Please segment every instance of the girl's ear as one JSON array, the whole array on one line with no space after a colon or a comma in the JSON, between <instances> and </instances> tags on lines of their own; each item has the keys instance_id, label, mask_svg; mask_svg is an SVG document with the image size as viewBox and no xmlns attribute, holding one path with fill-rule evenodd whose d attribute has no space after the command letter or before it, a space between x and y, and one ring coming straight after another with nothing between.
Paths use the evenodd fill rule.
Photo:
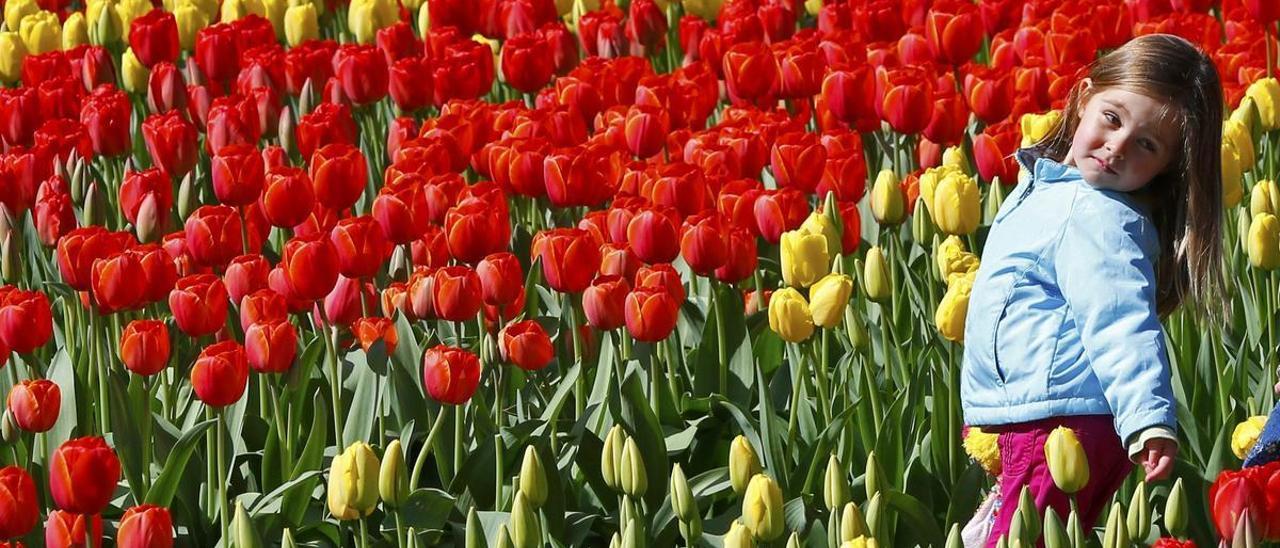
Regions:
<instances>
[{"instance_id":1,"label":"girl's ear","mask_svg":"<svg viewBox=\"0 0 1280 548\"><path fill-rule=\"evenodd\" d=\"M1079 88L1077 92L1078 99L1076 111L1077 118L1081 118L1082 119L1085 108L1084 108L1091 96L1092 82L1091 78L1085 77L1077 84Z\"/></svg>"}]
</instances>

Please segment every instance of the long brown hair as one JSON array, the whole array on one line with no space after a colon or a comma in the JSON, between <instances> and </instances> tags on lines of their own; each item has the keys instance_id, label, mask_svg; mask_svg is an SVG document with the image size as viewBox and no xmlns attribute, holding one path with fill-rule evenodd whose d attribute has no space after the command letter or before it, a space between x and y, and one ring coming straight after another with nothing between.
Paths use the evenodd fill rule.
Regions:
<instances>
[{"instance_id":1,"label":"long brown hair","mask_svg":"<svg viewBox=\"0 0 1280 548\"><path fill-rule=\"evenodd\" d=\"M1224 99L1219 78L1212 61L1188 41L1173 35L1153 34L1138 37L1093 62L1088 71L1093 86L1076 85L1069 94L1060 120L1033 149L1042 155L1061 162L1068 153L1085 104L1096 93L1109 88L1119 88L1164 100L1179 133L1181 145L1164 171L1133 195L1146 205L1159 237L1160 253L1156 267L1158 314L1163 318L1175 310L1189 296L1197 311L1215 316L1214 305L1222 306L1220 320L1230 313L1223 300L1221 142Z\"/></svg>"}]
</instances>

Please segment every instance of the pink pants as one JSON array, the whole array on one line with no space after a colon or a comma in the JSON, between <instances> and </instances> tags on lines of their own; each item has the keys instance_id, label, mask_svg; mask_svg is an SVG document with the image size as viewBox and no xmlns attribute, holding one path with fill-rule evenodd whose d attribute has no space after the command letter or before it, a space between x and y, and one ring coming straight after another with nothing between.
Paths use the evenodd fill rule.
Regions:
<instances>
[{"instance_id":1,"label":"pink pants","mask_svg":"<svg viewBox=\"0 0 1280 548\"><path fill-rule=\"evenodd\" d=\"M1044 446L1050 433L1058 426L1066 426L1074 430L1088 458L1090 471L1089 481L1076 495L1082 526L1086 531L1096 522L1102 509L1119 488L1132 469L1132 464L1113 426L1113 417L1109 415L1088 415L1050 418L1031 422L993 427L991 431L999 433L998 443L1001 453L1000 502L986 547L993 548L1001 536L1008 533L1023 487L1028 486L1038 511L1043 515L1047 507L1053 507L1065 525L1070 510L1069 497L1055 486L1045 459Z\"/></svg>"}]
</instances>

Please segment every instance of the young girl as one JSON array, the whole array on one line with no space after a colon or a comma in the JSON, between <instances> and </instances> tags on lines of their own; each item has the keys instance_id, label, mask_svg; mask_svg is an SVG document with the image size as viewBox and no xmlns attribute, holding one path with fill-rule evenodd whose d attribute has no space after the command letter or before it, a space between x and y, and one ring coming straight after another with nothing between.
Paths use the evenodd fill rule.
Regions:
<instances>
[{"instance_id":1,"label":"young girl","mask_svg":"<svg viewBox=\"0 0 1280 548\"><path fill-rule=\"evenodd\" d=\"M1220 303L1222 90L1213 63L1185 39L1167 35L1140 36L1094 62L1088 76L1071 91L1060 121L1041 142L1016 154L1029 176L1009 194L996 216L983 251L967 314L961 393L966 423L998 433L1001 454L1000 505L995 511L987 547L1007 533L1023 487L1028 485L1040 511L1052 506L1065 521L1070 499L1054 486L1045 460L1044 443L1058 425L1073 428L1089 458L1090 479L1076 496L1083 525L1091 525L1135 464L1142 464L1149 482L1168 476L1178 450L1171 376L1160 320L1187 299L1201 308Z\"/></svg>"}]
</instances>

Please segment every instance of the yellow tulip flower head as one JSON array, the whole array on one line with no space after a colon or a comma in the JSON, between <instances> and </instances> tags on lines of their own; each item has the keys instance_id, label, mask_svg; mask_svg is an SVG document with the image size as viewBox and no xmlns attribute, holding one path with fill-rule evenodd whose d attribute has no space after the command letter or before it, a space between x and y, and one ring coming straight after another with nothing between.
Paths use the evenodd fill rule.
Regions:
<instances>
[{"instance_id":1,"label":"yellow tulip flower head","mask_svg":"<svg viewBox=\"0 0 1280 548\"><path fill-rule=\"evenodd\" d=\"M1083 448L1073 430L1066 427L1058 427L1050 433L1044 448L1046 460L1054 483L1059 489L1068 494L1076 493L1087 484L1090 476L1088 460Z\"/></svg>"},{"instance_id":2,"label":"yellow tulip flower head","mask_svg":"<svg viewBox=\"0 0 1280 548\"><path fill-rule=\"evenodd\" d=\"M1267 270L1272 270L1280 266L1280 219L1270 213L1263 212L1252 216L1249 228L1247 253L1252 267Z\"/></svg>"},{"instance_id":3,"label":"yellow tulip flower head","mask_svg":"<svg viewBox=\"0 0 1280 548\"><path fill-rule=\"evenodd\" d=\"M963 148L959 146L951 146L944 150L942 157L942 165L962 170L967 169L968 163Z\"/></svg>"},{"instance_id":4,"label":"yellow tulip flower head","mask_svg":"<svg viewBox=\"0 0 1280 548\"><path fill-rule=\"evenodd\" d=\"M1223 136L1224 141L1230 141L1235 147L1239 155L1240 168L1243 173L1251 170L1257 161L1252 133L1245 122L1233 118L1224 121Z\"/></svg>"},{"instance_id":5,"label":"yellow tulip flower head","mask_svg":"<svg viewBox=\"0 0 1280 548\"><path fill-rule=\"evenodd\" d=\"M389 443L385 450L379 472L378 484L379 496L389 508L397 508L404 504L409 494L409 479L405 464L404 452L400 440L396 439Z\"/></svg>"},{"instance_id":6,"label":"yellow tulip flower head","mask_svg":"<svg viewBox=\"0 0 1280 548\"><path fill-rule=\"evenodd\" d=\"M1241 161L1239 152L1236 146L1229 140L1223 140L1221 147L1222 169L1223 203L1224 207L1234 207L1239 204L1243 193Z\"/></svg>"},{"instance_id":7,"label":"yellow tulip flower head","mask_svg":"<svg viewBox=\"0 0 1280 548\"><path fill-rule=\"evenodd\" d=\"M327 500L330 511L338 520L350 520L368 516L376 507L379 496L378 484L380 468L379 459L368 444L356 441L333 460L331 466L327 492Z\"/></svg>"},{"instance_id":8,"label":"yellow tulip flower head","mask_svg":"<svg viewBox=\"0 0 1280 548\"><path fill-rule=\"evenodd\" d=\"M896 225L902 222L905 216L905 196L900 186L900 182L897 175L891 170L881 170L877 176L872 189L871 206L873 216L880 225Z\"/></svg>"},{"instance_id":9,"label":"yellow tulip flower head","mask_svg":"<svg viewBox=\"0 0 1280 548\"><path fill-rule=\"evenodd\" d=\"M833 273L825 276L817 282L810 289L810 310L814 324L819 327L830 328L839 325L844 316L845 309L852 293L853 287L852 279L848 275Z\"/></svg>"},{"instance_id":10,"label":"yellow tulip flower head","mask_svg":"<svg viewBox=\"0 0 1280 548\"><path fill-rule=\"evenodd\" d=\"M953 170L939 180L933 194L930 211L935 224L939 229L948 234L968 234L975 231L981 218L981 204L977 182L970 176L958 170Z\"/></svg>"},{"instance_id":11,"label":"yellow tulip flower head","mask_svg":"<svg viewBox=\"0 0 1280 548\"><path fill-rule=\"evenodd\" d=\"M1264 179L1258 181L1254 186L1251 192L1250 214L1255 216L1264 213L1276 214L1279 208L1277 208L1277 200L1280 200L1280 194L1275 183L1270 180Z\"/></svg>"},{"instance_id":12,"label":"yellow tulip flower head","mask_svg":"<svg viewBox=\"0 0 1280 548\"><path fill-rule=\"evenodd\" d=\"M139 61L131 48L128 48L122 56L121 67L121 73L124 89L131 93L145 93L147 89L147 85L149 77L149 70Z\"/></svg>"},{"instance_id":13,"label":"yellow tulip flower head","mask_svg":"<svg viewBox=\"0 0 1280 548\"><path fill-rule=\"evenodd\" d=\"M806 340L813 334L814 325L808 304L803 296L795 288L789 287L775 292L770 299L768 312L770 328L784 340L790 342L800 342Z\"/></svg>"},{"instance_id":14,"label":"yellow tulip flower head","mask_svg":"<svg viewBox=\"0 0 1280 548\"><path fill-rule=\"evenodd\" d=\"M1240 423L1234 428L1231 438L1231 448L1233 453L1240 459L1244 459L1256 443L1267 421L1267 416L1263 415L1251 417Z\"/></svg>"},{"instance_id":15,"label":"yellow tulip flower head","mask_svg":"<svg viewBox=\"0 0 1280 548\"><path fill-rule=\"evenodd\" d=\"M11 31L2 31L0 35L0 80L6 83L14 83L20 79L22 62L27 54L26 47L17 32Z\"/></svg>"},{"instance_id":16,"label":"yellow tulip flower head","mask_svg":"<svg viewBox=\"0 0 1280 548\"><path fill-rule=\"evenodd\" d=\"M828 256L833 258L842 251L842 242L837 228L830 217L820 211L815 211L808 216L798 229L815 234L822 234L826 239L826 248Z\"/></svg>"},{"instance_id":17,"label":"yellow tulip flower head","mask_svg":"<svg viewBox=\"0 0 1280 548\"><path fill-rule=\"evenodd\" d=\"M781 265L782 275L786 284L793 287L808 287L830 271L830 256L828 252L828 239L821 233L808 232L802 228L782 233L780 243Z\"/></svg>"},{"instance_id":18,"label":"yellow tulip flower head","mask_svg":"<svg viewBox=\"0 0 1280 548\"><path fill-rule=\"evenodd\" d=\"M731 443L729 457L729 473L733 490L740 495L744 494L752 477L760 473L763 469L753 448L743 435L738 435Z\"/></svg>"},{"instance_id":19,"label":"yellow tulip flower head","mask_svg":"<svg viewBox=\"0 0 1280 548\"><path fill-rule=\"evenodd\" d=\"M132 23L137 18L149 12L154 8L150 0L120 0L114 4L114 8L119 18L121 25L121 40L127 42Z\"/></svg>"},{"instance_id":20,"label":"yellow tulip flower head","mask_svg":"<svg viewBox=\"0 0 1280 548\"><path fill-rule=\"evenodd\" d=\"M17 31L20 27L21 21L27 16L32 15L42 10L35 0L6 0L3 11L5 24L10 31Z\"/></svg>"},{"instance_id":21,"label":"yellow tulip flower head","mask_svg":"<svg viewBox=\"0 0 1280 548\"><path fill-rule=\"evenodd\" d=\"M1259 79L1248 86L1245 93L1256 104L1262 125L1265 130L1272 130L1280 127L1280 81L1273 77Z\"/></svg>"},{"instance_id":22,"label":"yellow tulip flower head","mask_svg":"<svg viewBox=\"0 0 1280 548\"><path fill-rule=\"evenodd\" d=\"M1029 113L1023 114L1019 121L1022 137L1021 147L1027 147L1032 145L1041 140L1058 122L1061 118L1061 110L1053 110L1042 114L1037 114Z\"/></svg>"},{"instance_id":23,"label":"yellow tulip flower head","mask_svg":"<svg viewBox=\"0 0 1280 548\"><path fill-rule=\"evenodd\" d=\"M251 13L248 4L248 0L223 0L220 9L219 22L231 22L236 21Z\"/></svg>"},{"instance_id":24,"label":"yellow tulip flower head","mask_svg":"<svg viewBox=\"0 0 1280 548\"><path fill-rule=\"evenodd\" d=\"M705 20L710 21L714 20L717 16L724 0L682 0L682 4L686 13L692 14Z\"/></svg>"},{"instance_id":25,"label":"yellow tulip flower head","mask_svg":"<svg viewBox=\"0 0 1280 548\"><path fill-rule=\"evenodd\" d=\"M730 529L723 538L722 542L723 548L754 548L754 544L751 533L739 520L734 520L731 524Z\"/></svg>"},{"instance_id":26,"label":"yellow tulip flower head","mask_svg":"<svg viewBox=\"0 0 1280 548\"><path fill-rule=\"evenodd\" d=\"M867 298L875 302L884 303L889 301L893 291L888 262L880 246L874 246L867 252L863 279Z\"/></svg>"},{"instance_id":27,"label":"yellow tulip flower head","mask_svg":"<svg viewBox=\"0 0 1280 548\"><path fill-rule=\"evenodd\" d=\"M319 38L318 14L314 5L310 2L291 6L287 9L284 19L285 36L287 43L291 46L295 46L307 40Z\"/></svg>"},{"instance_id":28,"label":"yellow tulip flower head","mask_svg":"<svg viewBox=\"0 0 1280 548\"><path fill-rule=\"evenodd\" d=\"M742 520L747 529L751 531L754 538L760 541L769 542L780 538L786 530L781 489L772 478L764 474L756 474L751 480L743 499Z\"/></svg>"},{"instance_id":29,"label":"yellow tulip flower head","mask_svg":"<svg viewBox=\"0 0 1280 548\"><path fill-rule=\"evenodd\" d=\"M936 254L936 260L939 271L940 278L945 281L949 281L953 274L968 274L976 271L980 265L979 259L976 255L965 250L965 246L958 236L951 235L938 246Z\"/></svg>"},{"instance_id":30,"label":"yellow tulip flower head","mask_svg":"<svg viewBox=\"0 0 1280 548\"><path fill-rule=\"evenodd\" d=\"M200 6L191 0L179 0L173 11L178 31L180 45L182 49L189 52L194 50L197 33L208 26L212 22L209 12L204 11Z\"/></svg>"},{"instance_id":31,"label":"yellow tulip flower head","mask_svg":"<svg viewBox=\"0 0 1280 548\"><path fill-rule=\"evenodd\" d=\"M623 492L633 497L642 497L647 490L647 476L642 455L634 439L629 437L624 444L619 473L619 478Z\"/></svg>"},{"instance_id":32,"label":"yellow tulip flower head","mask_svg":"<svg viewBox=\"0 0 1280 548\"><path fill-rule=\"evenodd\" d=\"M88 30L88 26L82 11L77 11L68 16L66 20L62 22L61 46L62 51L69 50L80 46L89 44Z\"/></svg>"},{"instance_id":33,"label":"yellow tulip flower head","mask_svg":"<svg viewBox=\"0 0 1280 548\"><path fill-rule=\"evenodd\" d=\"M19 33L29 54L36 55L52 51L57 51L61 46L62 39L61 34L61 24L57 15L48 11L40 11L22 18L19 28Z\"/></svg>"},{"instance_id":34,"label":"yellow tulip flower head","mask_svg":"<svg viewBox=\"0 0 1280 548\"><path fill-rule=\"evenodd\" d=\"M288 0L261 0L261 4L265 12L264 16L270 21L275 32L278 40L286 39L285 14L289 6Z\"/></svg>"},{"instance_id":35,"label":"yellow tulip flower head","mask_svg":"<svg viewBox=\"0 0 1280 548\"><path fill-rule=\"evenodd\" d=\"M545 469L535 448L531 445L526 447L519 476L519 489L526 494L530 504L535 508L540 508L546 501L548 494L548 489Z\"/></svg>"},{"instance_id":36,"label":"yellow tulip flower head","mask_svg":"<svg viewBox=\"0 0 1280 548\"><path fill-rule=\"evenodd\" d=\"M117 0L89 0L86 4L85 15L91 45L107 45L123 40L126 31L117 9Z\"/></svg>"},{"instance_id":37,"label":"yellow tulip flower head","mask_svg":"<svg viewBox=\"0 0 1280 548\"><path fill-rule=\"evenodd\" d=\"M357 41L362 44L369 44L374 42L377 31L395 23L398 17L396 4L388 0L354 0L348 9L348 27L355 36Z\"/></svg>"},{"instance_id":38,"label":"yellow tulip flower head","mask_svg":"<svg viewBox=\"0 0 1280 548\"><path fill-rule=\"evenodd\" d=\"M621 425L616 423L607 434L602 447L601 464L601 474L606 484L616 490L621 490L621 483L620 472L624 449L627 437Z\"/></svg>"},{"instance_id":39,"label":"yellow tulip flower head","mask_svg":"<svg viewBox=\"0 0 1280 548\"><path fill-rule=\"evenodd\" d=\"M949 278L947 291L940 302L935 314L935 322L943 337L954 342L963 342L964 332L969 301L976 272L964 275L956 274Z\"/></svg>"}]
</instances>

